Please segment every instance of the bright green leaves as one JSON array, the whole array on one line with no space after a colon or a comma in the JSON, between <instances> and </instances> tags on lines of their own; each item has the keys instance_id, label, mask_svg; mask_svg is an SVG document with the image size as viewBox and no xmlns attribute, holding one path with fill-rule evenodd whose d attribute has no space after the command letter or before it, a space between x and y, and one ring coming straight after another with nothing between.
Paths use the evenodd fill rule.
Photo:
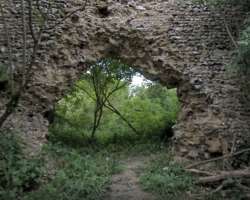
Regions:
<instances>
[{"instance_id":1,"label":"bright green leaves","mask_svg":"<svg viewBox=\"0 0 250 200\"><path fill-rule=\"evenodd\" d=\"M105 59L98 62L90 67L88 71L82 77L82 79L87 81L94 90L95 84L98 91L96 92L100 93L103 92L110 93L106 90L112 91L114 85L119 84L130 83L132 79L136 72L135 70L127 65L122 63L118 60ZM91 88L86 88L87 92Z\"/></svg>"},{"instance_id":2,"label":"bright green leaves","mask_svg":"<svg viewBox=\"0 0 250 200\"><path fill-rule=\"evenodd\" d=\"M127 65L121 62L120 60L104 59L91 66L89 70L90 72L90 74L98 74L98 76L104 76L104 79L108 79L108 81L112 81L111 80L115 81L120 80L126 81L130 82L133 76L136 72L134 69Z\"/></svg>"},{"instance_id":3,"label":"bright green leaves","mask_svg":"<svg viewBox=\"0 0 250 200\"><path fill-rule=\"evenodd\" d=\"M72 91L66 97L59 101L56 107L56 120L51 126L50 130L52 138L58 141L76 146L77 145L82 146L88 142L93 133L93 128L95 128L94 132L96 139L99 143L120 142L135 141L154 138L158 139L173 134L168 132L176 122L178 112L180 108L175 88L170 90L156 83L146 82L139 86L131 87L130 83L136 72L131 68L117 61L109 60L105 60L97 63L91 67L87 73L83 75L81 80L76 83ZM94 127L96 123L98 126Z\"/></svg>"}]
</instances>

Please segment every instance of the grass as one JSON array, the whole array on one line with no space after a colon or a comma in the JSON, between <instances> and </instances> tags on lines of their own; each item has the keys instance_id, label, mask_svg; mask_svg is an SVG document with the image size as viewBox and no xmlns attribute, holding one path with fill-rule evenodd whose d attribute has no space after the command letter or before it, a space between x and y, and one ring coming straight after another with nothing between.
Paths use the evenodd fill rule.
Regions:
<instances>
[{"instance_id":1,"label":"grass","mask_svg":"<svg viewBox=\"0 0 250 200\"><path fill-rule=\"evenodd\" d=\"M132 156L148 156L157 152L166 152L166 146L150 142L140 143L128 145L111 144L105 147L101 145L88 146L80 148L74 148L70 146L66 146L61 144L50 144L44 147L43 153L49 158L46 159L54 161L53 168L54 174L52 178L49 174L51 180L47 180L39 189L29 193L24 198L24 200L45 200L49 199L58 200L102 200L106 190L110 183L111 177L113 174L118 173L124 170L124 166L120 164L120 161ZM47 177L46 174L43 176Z\"/></svg>"},{"instance_id":2,"label":"grass","mask_svg":"<svg viewBox=\"0 0 250 200\"><path fill-rule=\"evenodd\" d=\"M50 143L45 146L39 157L40 162L35 162L35 159L27 159L21 154L20 142L12 135L5 134L6 138L0 141L1 152L6 152L2 156L0 164L4 163L5 157L10 158L5 163L11 163L6 167L0 166L1 176L11 177L11 183L6 187L6 179L1 179L0 196L0 200L15 200L45 200L49 199L56 200L101 200L106 192L111 180L113 174L121 172L125 168L120 163L130 157L139 156L154 158L153 162L143 169L140 179L141 184L145 190L158 194L160 199L167 197L169 199L180 196L182 191L188 191L192 185L192 178L187 174L185 174L181 167L173 163L167 155L168 149L165 144L154 141L139 141L131 143L116 143L104 144L98 143L81 147L74 147L63 144L55 143Z\"/></svg>"},{"instance_id":3,"label":"grass","mask_svg":"<svg viewBox=\"0 0 250 200\"><path fill-rule=\"evenodd\" d=\"M187 199L187 192L191 191L194 187L194 183L193 179L190 174L186 173L182 167L174 162L173 161L170 156L165 153L161 153L148 164L144 169L140 177L140 182L145 191L151 192L158 196L159 200L163 200L167 199L171 200L183 199Z\"/></svg>"},{"instance_id":4,"label":"grass","mask_svg":"<svg viewBox=\"0 0 250 200\"><path fill-rule=\"evenodd\" d=\"M45 150L50 157L52 159L56 161L55 170L55 174L51 181L41 187L40 189L29 194L23 199L28 200L34 200L32 199L41 200L49 199L58 200L83 200L98 200L102 198L110 181L112 174L116 173L120 170L119 165L113 157L109 155L107 151L97 151L89 149L74 149L70 147L66 147L62 145L48 145Z\"/></svg>"}]
</instances>

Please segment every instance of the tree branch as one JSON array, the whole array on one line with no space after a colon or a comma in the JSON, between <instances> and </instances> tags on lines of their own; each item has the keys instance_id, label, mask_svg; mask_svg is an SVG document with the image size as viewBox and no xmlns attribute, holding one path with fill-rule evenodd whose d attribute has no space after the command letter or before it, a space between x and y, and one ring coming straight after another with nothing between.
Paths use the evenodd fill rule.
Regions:
<instances>
[{"instance_id":1,"label":"tree branch","mask_svg":"<svg viewBox=\"0 0 250 200\"><path fill-rule=\"evenodd\" d=\"M78 85L76 85L77 88L84 91L87 95L89 97L94 101L96 101L96 100L85 88L81 87Z\"/></svg>"},{"instance_id":2,"label":"tree branch","mask_svg":"<svg viewBox=\"0 0 250 200\"><path fill-rule=\"evenodd\" d=\"M111 111L116 114L125 122L126 122L126 123L138 136L139 134L138 132L134 127L121 113L112 105L108 99L107 100L108 104L104 104L104 108L105 107Z\"/></svg>"},{"instance_id":3,"label":"tree branch","mask_svg":"<svg viewBox=\"0 0 250 200\"><path fill-rule=\"evenodd\" d=\"M192 168L202 165L207 164L207 163L216 161L232 157L238 155L243 154L241 153L249 152L250 150L250 148L246 148L248 149L244 149L237 152L228 154L226 155L211 159L202 161L189 165L184 168L188 169Z\"/></svg>"},{"instance_id":4,"label":"tree branch","mask_svg":"<svg viewBox=\"0 0 250 200\"><path fill-rule=\"evenodd\" d=\"M249 178L250 176L250 170L248 169L244 170L240 170L228 171L221 172L221 174L205 177L202 177L198 179L197 183L200 184L208 184L224 180L230 178L240 178L245 177Z\"/></svg>"}]
</instances>

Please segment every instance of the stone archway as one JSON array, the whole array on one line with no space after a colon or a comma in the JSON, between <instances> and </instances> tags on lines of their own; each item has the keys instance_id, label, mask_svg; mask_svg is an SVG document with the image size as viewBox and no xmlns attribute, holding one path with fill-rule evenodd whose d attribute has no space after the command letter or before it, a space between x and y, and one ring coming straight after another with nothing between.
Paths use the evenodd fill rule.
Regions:
<instances>
[{"instance_id":1,"label":"stone archway","mask_svg":"<svg viewBox=\"0 0 250 200\"><path fill-rule=\"evenodd\" d=\"M223 154L231 150L232 139L234 135L246 133L250 126L249 119L243 116L250 115L238 98L240 94L240 87L237 83L237 77L232 74L225 73L225 65L230 59L230 41L223 27L223 18L220 14L211 12L205 8L194 6L190 3L175 4L165 1L149 1L136 3L124 4L114 1L102 4L98 1L89 4L85 11L76 13L51 35L47 35L43 37L41 57L34 68L34 75L28 89L28 93L24 97L18 111L10 120L22 129L27 138L31 138L31 146L35 148L39 145L39 140L44 141L44 135L47 131L47 122L43 116L65 92L86 68L90 64L104 57L118 57L127 63L139 68L151 79L160 80L165 86L178 88L178 95L182 105L180 114L175 130L175 140L174 149L178 155L194 159L201 158L208 158L214 155ZM71 0L64 12L82 4L76 0Z\"/></svg>"}]
</instances>

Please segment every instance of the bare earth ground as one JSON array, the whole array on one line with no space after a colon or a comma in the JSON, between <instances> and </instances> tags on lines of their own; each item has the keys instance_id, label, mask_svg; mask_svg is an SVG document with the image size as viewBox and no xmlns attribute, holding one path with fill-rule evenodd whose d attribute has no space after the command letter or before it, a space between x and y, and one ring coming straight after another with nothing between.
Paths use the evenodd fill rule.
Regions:
<instances>
[{"instance_id":1,"label":"bare earth ground","mask_svg":"<svg viewBox=\"0 0 250 200\"><path fill-rule=\"evenodd\" d=\"M139 178L137 172L144 164L145 160L142 158L138 157L134 157L127 160L124 164L125 168L121 173L117 174L112 177L112 181L105 198L105 200L155 200L155 198L152 194L144 192L141 188L139 184Z\"/></svg>"}]
</instances>

